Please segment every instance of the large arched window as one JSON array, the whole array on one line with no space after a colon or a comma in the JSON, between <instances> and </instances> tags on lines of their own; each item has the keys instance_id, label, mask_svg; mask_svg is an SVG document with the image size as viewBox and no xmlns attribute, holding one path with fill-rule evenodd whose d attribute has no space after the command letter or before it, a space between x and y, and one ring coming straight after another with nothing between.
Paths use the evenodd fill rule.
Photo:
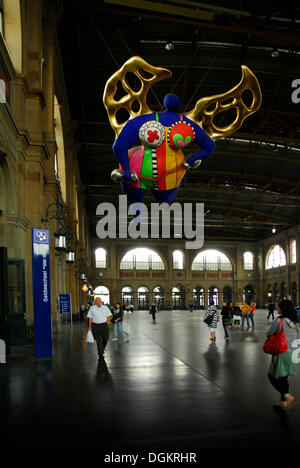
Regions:
<instances>
[{"instance_id":1,"label":"large arched window","mask_svg":"<svg viewBox=\"0 0 300 468\"><path fill-rule=\"evenodd\" d=\"M173 269L181 270L183 269L183 265L184 261L183 254L180 250L175 250L173 253Z\"/></svg>"},{"instance_id":2,"label":"large arched window","mask_svg":"<svg viewBox=\"0 0 300 468\"><path fill-rule=\"evenodd\" d=\"M295 263L297 262L297 258L296 241L294 238L290 243L290 263Z\"/></svg>"},{"instance_id":3,"label":"large arched window","mask_svg":"<svg viewBox=\"0 0 300 468\"><path fill-rule=\"evenodd\" d=\"M106 250L102 248L98 248L95 252L95 267L98 268L106 268Z\"/></svg>"},{"instance_id":4,"label":"large arched window","mask_svg":"<svg viewBox=\"0 0 300 468\"><path fill-rule=\"evenodd\" d=\"M270 269L286 265L286 256L284 251L281 246L277 245L274 245L270 250L267 256L266 263L266 269Z\"/></svg>"},{"instance_id":5,"label":"large arched window","mask_svg":"<svg viewBox=\"0 0 300 468\"><path fill-rule=\"evenodd\" d=\"M243 257L244 266L244 270L253 270L254 264L254 257L252 253L248 251L246 252L244 252Z\"/></svg>"},{"instance_id":6,"label":"large arched window","mask_svg":"<svg viewBox=\"0 0 300 468\"><path fill-rule=\"evenodd\" d=\"M231 262L228 257L224 254L216 250L206 250L199 253L195 258L192 264L192 270L217 270L230 271L232 270L232 266Z\"/></svg>"},{"instance_id":7,"label":"large arched window","mask_svg":"<svg viewBox=\"0 0 300 468\"><path fill-rule=\"evenodd\" d=\"M120 269L127 269L148 270L150 269L155 270L164 270L164 264L160 256L155 252L149 249L145 248L138 248L131 250L125 254L121 261L120 265Z\"/></svg>"}]
</instances>

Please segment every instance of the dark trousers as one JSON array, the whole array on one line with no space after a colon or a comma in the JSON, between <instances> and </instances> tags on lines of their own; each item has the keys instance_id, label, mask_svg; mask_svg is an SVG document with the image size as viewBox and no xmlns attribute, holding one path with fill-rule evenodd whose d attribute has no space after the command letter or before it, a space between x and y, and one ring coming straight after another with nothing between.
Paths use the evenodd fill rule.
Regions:
<instances>
[{"instance_id":1,"label":"dark trousers","mask_svg":"<svg viewBox=\"0 0 300 468\"><path fill-rule=\"evenodd\" d=\"M228 332L227 325L224 319L222 319L222 322L225 335L225 338L229 338L229 334Z\"/></svg>"},{"instance_id":2,"label":"dark trousers","mask_svg":"<svg viewBox=\"0 0 300 468\"><path fill-rule=\"evenodd\" d=\"M105 348L107 344L109 337L109 329L107 323L99 324L92 323L92 333L97 344L97 346L99 358L102 358L104 353Z\"/></svg>"},{"instance_id":3,"label":"dark trousers","mask_svg":"<svg viewBox=\"0 0 300 468\"><path fill-rule=\"evenodd\" d=\"M267 318L268 320L271 315L272 315L273 321L274 319L274 311L269 311Z\"/></svg>"},{"instance_id":4,"label":"dark trousers","mask_svg":"<svg viewBox=\"0 0 300 468\"><path fill-rule=\"evenodd\" d=\"M281 401L285 401L284 394L289 393L289 387L288 376L281 377L276 379L273 375L269 374L268 375L269 379L274 388L280 393L281 397Z\"/></svg>"}]
</instances>

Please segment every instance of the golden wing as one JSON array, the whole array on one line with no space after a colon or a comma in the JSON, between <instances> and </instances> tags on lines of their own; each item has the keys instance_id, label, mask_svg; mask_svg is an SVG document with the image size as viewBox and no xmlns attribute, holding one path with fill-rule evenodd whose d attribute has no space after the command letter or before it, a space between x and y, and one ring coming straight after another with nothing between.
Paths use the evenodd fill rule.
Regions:
<instances>
[{"instance_id":1,"label":"golden wing","mask_svg":"<svg viewBox=\"0 0 300 468\"><path fill-rule=\"evenodd\" d=\"M171 77L172 73L166 69L152 66L140 57L134 56L125 62L123 66L108 79L104 90L103 101L109 117L110 124L114 131L117 138L122 129L125 125L130 118L153 112L146 103L147 94L150 88L158 81ZM126 73L132 72L140 81L140 89L135 92L126 80ZM125 109L129 114L128 119L123 122L119 122L117 114L120 109ZM126 94L117 101L116 97L118 82L120 82L123 89Z\"/></svg>"},{"instance_id":2,"label":"golden wing","mask_svg":"<svg viewBox=\"0 0 300 468\"><path fill-rule=\"evenodd\" d=\"M256 77L250 69L246 66L242 64L242 77L240 82L230 90L222 94L201 98L196 104L193 110L185 114L190 119L196 123L214 140L227 136L231 134L240 128L245 118L258 110L261 104L262 98L261 89ZM236 117L234 121L225 127L219 127L213 122L216 115L232 108L236 108ZM247 106L244 101L242 95L245 90L250 90L252 93L252 102L250 106Z\"/></svg>"}]
</instances>

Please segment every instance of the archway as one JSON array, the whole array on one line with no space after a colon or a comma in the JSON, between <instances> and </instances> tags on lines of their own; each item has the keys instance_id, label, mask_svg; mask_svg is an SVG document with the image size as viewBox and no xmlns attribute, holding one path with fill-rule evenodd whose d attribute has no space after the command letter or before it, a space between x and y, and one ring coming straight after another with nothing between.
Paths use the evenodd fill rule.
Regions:
<instances>
[{"instance_id":1,"label":"archway","mask_svg":"<svg viewBox=\"0 0 300 468\"><path fill-rule=\"evenodd\" d=\"M253 287L253 286L248 284L248 285L245 286L243 292L243 299L246 303L250 305L250 304L254 299L255 295L255 291Z\"/></svg>"},{"instance_id":2,"label":"archway","mask_svg":"<svg viewBox=\"0 0 300 468\"><path fill-rule=\"evenodd\" d=\"M285 282L282 282L280 286L280 294L281 300L287 300L287 286Z\"/></svg>"},{"instance_id":3,"label":"archway","mask_svg":"<svg viewBox=\"0 0 300 468\"><path fill-rule=\"evenodd\" d=\"M172 297L173 309L184 309L186 308L185 297L186 296L184 287L180 285L178 285L172 289Z\"/></svg>"},{"instance_id":4,"label":"archway","mask_svg":"<svg viewBox=\"0 0 300 468\"><path fill-rule=\"evenodd\" d=\"M165 309L164 308L164 291L162 287L160 286L158 286L154 288L153 292L154 302L158 309L159 310Z\"/></svg>"},{"instance_id":5,"label":"archway","mask_svg":"<svg viewBox=\"0 0 300 468\"><path fill-rule=\"evenodd\" d=\"M203 309L205 306L205 295L204 288L203 288L199 286L193 289L193 304L195 309Z\"/></svg>"},{"instance_id":6,"label":"archway","mask_svg":"<svg viewBox=\"0 0 300 468\"><path fill-rule=\"evenodd\" d=\"M97 298L95 297L100 297L104 305L105 304L110 304L110 295L109 290L106 286L100 285L94 289L95 299Z\"/></svg>"},{"instance_id":7,"label":"archway","mask_svg":"<svg viewBox=\"0 0 300 468\"><path fill-rule=\"evenodd\" d=\"M219 304L219 292L217 287L213 286L211 286L208 291L208 303L209 305L212 300L214 303L214 305L218 306Z\"/></svg>"},{"instance_id":8,"label":"archway","mask_svg":"<svg viewBox=\"0 0 300 468\"><path fill-rule=\"evenodd\" d=\"M233 296L232 292L232 288L228 286L225 286L222 291L222 299L223 301L228 303L228 304L232 302Z\"/></svg>"},{"instance_id":9,"label":"archway","mask_svg":"<svg viewBox=\"0 0 300 468\"><path fill-rule=\"evenodd\" d=\"M122 305L126 306L129 305L133 304L133 290L131 287L127 286L126 286L122 288L122 293L121 291L122 297Z\"/></svg>"},{"instance_id":10,"label":"archway","mask_svg":"<svg viewBox=\"0 0 300 468\"><path fill-rule=\"evenodd\" d=\"M144 287L139 287L137 291L138 295L138 309L141 310L148 310L149 308L149 292L148 288Z\"/></svg>"}]
</instances>

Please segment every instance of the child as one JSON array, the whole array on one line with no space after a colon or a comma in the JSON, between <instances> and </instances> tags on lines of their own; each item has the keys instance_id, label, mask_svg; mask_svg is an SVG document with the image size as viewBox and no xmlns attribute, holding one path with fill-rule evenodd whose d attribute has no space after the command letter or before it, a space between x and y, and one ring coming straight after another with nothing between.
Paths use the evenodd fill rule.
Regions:
<instances>
[{"instance_id":1,"label":"child","mask_svg":"<svg viewBox=\"0 0 300 468\"><path fill-rule=\"evenodd\" d=\"M242 313L240 308L238 304L235 306L234 307L233 312L234 328L238 328L239 329L241 325L241 317Z\"/></svg>"}]
</instances>

